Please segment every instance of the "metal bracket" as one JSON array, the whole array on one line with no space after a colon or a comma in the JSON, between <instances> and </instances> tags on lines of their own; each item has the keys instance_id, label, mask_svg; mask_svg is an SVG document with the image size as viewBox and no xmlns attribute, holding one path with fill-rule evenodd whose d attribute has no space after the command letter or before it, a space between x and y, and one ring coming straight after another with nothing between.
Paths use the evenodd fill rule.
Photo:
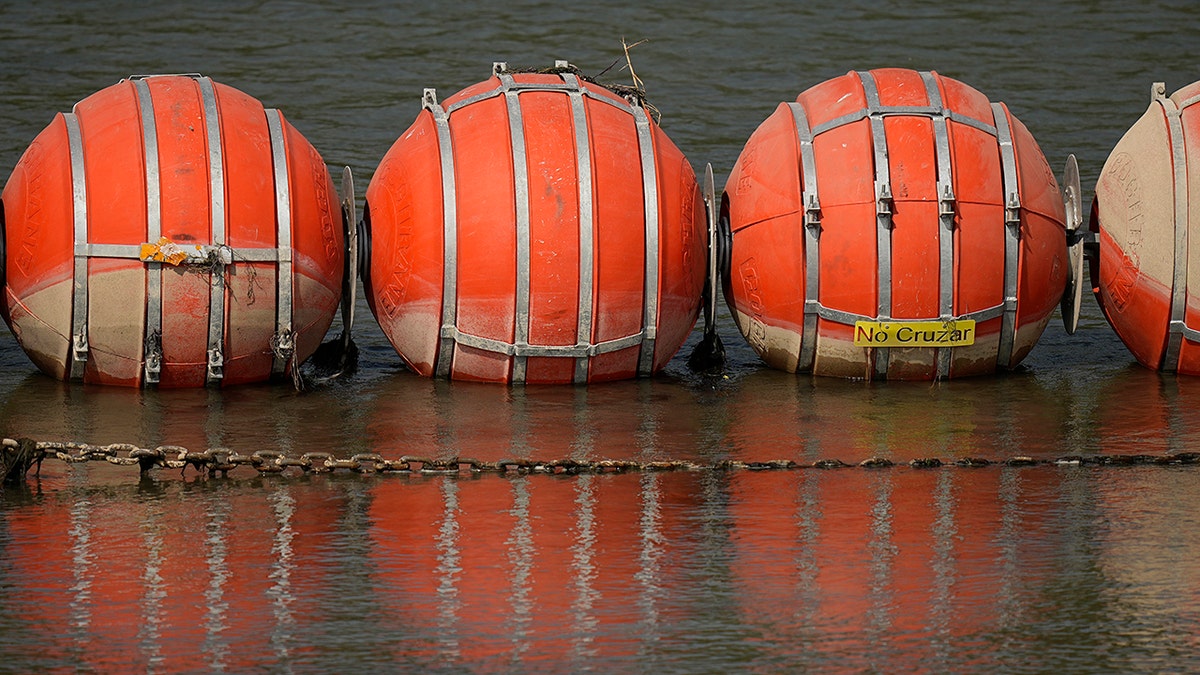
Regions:
<instances>
[{"instance_id":1,"label":"metal bracket","mask_svg":"<svg viewBox=\"0 0 1200 675\"><path fill-rule=\"evenodd\" d=\"M88 358L89 346L86 333L77 333L73 336L72 345L72 355L73 363L79 366L85 364ZM73 366L72 371L76 370Z\"/></svg>"},{"instance_id":2,"label":"metal bracket","mask_svg":"<svg viewBox=\"0 0 1200 675\"><path fill-rule=\"evenodd\" d=\"M154 332L146 336L144 351L145 357L143 384L156 384L160 382L162 363L162 358L161 337L158 332Z\"/></svg>"},{"instance_id":3,"label":"metal bracket","mask_svg":"<svg viewBox=\"0 0 1200 675\"><path fill-rule=\"evenodd\" d=\"M295 334L292 330L288 329L273 335L270 343L275 361L275 372L279 373L283 373L291 361L295 353Z\"/></svg>"},{"instance_id":4,"label":"metal bracket","mask_svg":"<svg viewBox=\"0 0 1200 675\"><path fill-rule=\"evenodd\" d=\"M1150 98L1151 103L1159 102L1162 99L1167 98L1165 82L1154 82L1151 87Z\"/></svg>"},{"instance_id":5,"label":"metal bracket","mask_svg":"<svg viewBox=\"0 0 1200 675\"><path fill-rule=\"evenodd\" d=\"M208 350L207 373L207 378L209 382L217 381L223 378L223 356L220 349L216 348Z\"/></svg>"},{"instance_id":6,"label":"metal bracket","mask_svg":"<svg viewBox=\"0 0 1200 675\"><path fill-rule=\"evenodd\" d=\"M878 216L890 216L893 212L893 203L894 201L889 182L877 183L876 206L876 212ZM889 219L888 228L890 229L894 226Z\"/></svg>"}]
</instances>

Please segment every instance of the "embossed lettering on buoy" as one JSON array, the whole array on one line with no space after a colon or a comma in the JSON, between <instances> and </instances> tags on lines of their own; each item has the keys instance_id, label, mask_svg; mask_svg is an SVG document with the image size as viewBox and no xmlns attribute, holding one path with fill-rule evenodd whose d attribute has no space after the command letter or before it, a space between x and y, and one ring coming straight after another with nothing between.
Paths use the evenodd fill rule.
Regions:
<instances>
[{"instance_id":1,"label":"embossed lettering on buoy","mask_svg":"<svg viewBox=\"0 0 1200 675\"><path fill-rule=\"evenodd\" d=\"M1098 261L1091 265L1093 287L1104 315L1138 362L1152 369L1200 375L1200 318L1195 307L1200 296L1200 173L1200 81L1184 87L1168 97L1163 83L1153 83L1149 108L1118 142L1099 174L1093 203L1091 229L1098 232Z\"/></svg>"}]
</instances>

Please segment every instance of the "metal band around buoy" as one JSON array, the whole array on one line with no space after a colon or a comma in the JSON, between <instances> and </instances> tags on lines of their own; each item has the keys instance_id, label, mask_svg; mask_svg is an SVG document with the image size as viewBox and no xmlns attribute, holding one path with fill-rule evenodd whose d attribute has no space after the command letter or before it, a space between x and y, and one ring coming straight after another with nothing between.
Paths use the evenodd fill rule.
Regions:
<instances>
[{"instance_id":1,"label":"metal band around buoy","mask_svg":"<svg viewBox=\"0 0 1200 675\"><path fill-rule=\"evenodd\" d=\"M456 190L452 139L449 128L448 112L438 104L435 89L424 89L422 107L431 113L437 134L439 148L443 203L443 289L438 353L435 368L435 375L440 378L448 378L450 371L457 331L457 237Z\"/></svg>"},{"instance_id":2,"label":"metal band around buoy","mask_svg":"<svg viewBox=\"0 0 1200 675\"><path fill-rule=\"evenodd\" d=\"M902 115L907 116L931 116L938 115L943 116L949 121L969 126L993 136L996 136L996 129L977 119L949 110L942 109L932 106L881 106L869 109L865 108L833 119L817 125L812 128L812 133L815 137L826 131L853 123L867 118L871 115L890 116Z\"/></svg>"},{"instance_id":3,"label":"metal band around buoy","mask_svg":"<svg viewBox=\"0 0 1200 675\"><path fill-rule=\"evenodd\" d=\"M821 217L813 138L804 108L801 104L792 101L788 106L793 116L801 157L802 203L804 212L805 254L805 295L803 331L797 371L803 372L812 370L815 361L818 320L820 308L819 295L819 243L821 227Z\"/></svg>"},{"instance_id":4,"label":"metal band around buoy","mask_svg":"<svg viewBox=\"0 0 1200 675\"><path fill-rule=\"evenodd\" d=\"M1005 219L1005 254L1003 311L997 360L997 365L1004 368L1010 367L1015 340L1019 262L1019 253L1021 218L1021 207L1015 147L1005 107L1000 103L991 103L996 128L1002 168Z\"/></svg>"},{"instance_id":5,"label":"metal band around buoy","mask_svg":"<svg viewBox=\"0 0 1200 675\"><path fill-rule=\"evenodd\" d=\"M1187 281L1189 260L1188 249L1188 209L1187 161L1182 119L1183 106L1177 106L1173 100L1166 95L1165 84L1155 83L1156 102L1162 107L1166 120L1171 144L1174 203L1174 253L1170 316L1167 343L1161 368L1168 373L1178 371L1178 360L1185 333L1191 332L1186 325ZM1188 339L1196 339L1190 334Z\"/></svg>"},{"instance_id":6,"label":"metal band around buoy","mask_svg":"<svg viewBox=\"0 0 1200 675\"><path fill-rule=\"evenodd\" d=\"M650 122L645 110L639 105L630 105L636 123L642 166L645 226L645 280L643 290L643 308L642 339L638 370L639 375L646 376L652 374L656 339L659 278L659 226L656 166Z\"/></svg>"},{"instance_id":7,"label":"metal band around buoy","mask_svg":"<svg viewBox=\"0 0 1200 675\"><path fill-rule=\"evenodd\" d=\"M1186 203L1188 199L1186 180L1181 181L1179 176L1176 176L1176 192L1175 197L1176 213L1175 217L1177 224L1182 219L1186 224L1188 217ZM1186 167L1186 156L1183 136L1172 133L1172 141L1175 173L1187 173L1179 167ZM1180 326L1182 337L1192 342L1200 342L1200 331L1186 325L1186 313L1184 321ZM1181 116L1186 109L1200 102L1200 95L1186 99L1177 106L1180 112L1180 127L1178 131L1182 132ZM1184 302L1186 312L1186 292ZM1184 225L1185 232L1188 226ZM1179 159L1182 154L1183 159ZM1185 259L1190 259L1185 255Z\"/></svg>"},{"instance_id":8,"label":"metal band around buoy","mask_svg":"<svg viewBox=\"0 0 1200 675\"><path fill-rule=\"evenodd\" d=\"M161 187L156 125L150 88L144 78L132 79L140 111L145 163L145 178L147 213L147 242L156 242L162 237L161 218ZM162 264L158 262L147 262L145 323L143 347L143 384L157 384L160 380L163 355L161 342L162 322Z\"/></svg>"},{"instance_id":9,"label":"metal band around buoy","mask_svg":"<svg viewBox=\"0 0 1200 675\"><path fill-rule=\"evenodd\" d=\"M273 339L273 354L272 375L283 375L294 359L296 346L293 324L293 283L292 236L292 215L286 145L282 115L277 109L265 109L271 147L273 176L276 211L276 247L277 255L276 284L276 330Z\"/></svg>"},{"instance_id":10,"label":"metal band around buoy","mask_svg":"<svg viewBox=\"0 0 1200 675\"><path fill-rule=\"evenodd\" d=\"M81 246L86 247L88 240L88 203L82 139L78 118L73 112L62 114L67 130L72 182L74 239L75 243L72 315L72 328L68 366L69 379L77 380L83 378L88 354L88 256L80 252Z\"/></svg>"},{"instance_id":11,"label":"metal band around buoy","mask_svg":"<svg viewBox=\"0 0 1200 675\"><path fill-rule=\"evenodd\" d=\"M514 344L519 345L529 344L530 315L531 235L528 165L522 113L517 91L513 90L513 78L507 71L497 73L503 87L511 141L516 224L516 272L514 334ZM525 381L527 362L527 357L521 353L512 357L512 380L518 382Z\"/></svg>"},{"instance_id":12,"label":"metal band around buoy","mask_svg":"<svg viewBox=\"0 0 1200 675\"><path fill-rule=\"evenodd\" d=\"M892 309L892 261L891 257L892 207L893 196L891 191L888 149L878 90L872 74L866 71L856 71L862 85L867 104L867 109L875 161L875 188L878 273L878 320L890 320ZM881 379L886 379L890 350L886 348L872 348L873 374Z\"/></svg>"},{"instance_id":13,"label":"metal band around buoy","mask_svg":"<svg viewBox=\"0 0 1200 675\"><path fill-rule=\"evenodd\" d=\"M455 344L514 357L512 381L524 382L528 357L562 357L575 359L574 382L587 382L590 357L640 345L638 372L641 376L652 373L657 320L657 295L659 284L659 221L656 166L650 120L641 106L599 95L584 87L577 76L569 72L560 73L560 83L516 83L504 62L493 63L493 75L501 81L499 86L443 107L437 102L435 89L425 89L422 107L431 112L437 132L442 176L443 208L443 303L435 377L448 378ZM512 146L516 223L516 285L514 338L512 343L465 333L457 328L457 227L454 155L449 125L451 114L467 106L500 96L504 97ZM533 91L564 93L570 99L577 152L579 203L580 282L576 345L530 345L531 225L528 163L519 93ZM632 114L638 134L645 206L646 262L642 329L638 333L597 343L591 343L595 289L594 208L590 146L585 99L602 102ZM566 62L557 62L555 67L568 68Z\"/></svg>"},{"instance_id":14,"label":"metal band around buoy","mask_svg":"<svg viewBox=\"0 0 1200 675\"><path fill-rule=\"evenodd\" d=\"M932 116L936 152L937 174L936 190L938 198L939 228L938 232L939 246L939 318L946 322L952 320L954 315L954 240L956 201L953 185L953 170L951 158L948 123L945 115L940 112ZM930 105L940 111L944 109L937 81L933 73L927 71L921 73ZM937 378L945 378L949 376L953 348L937 348Z\"/></svg>"},{"instance_id":15,"label":"metal band around buoy","mask_svg":"<svg viewBox=\"0 0 1200 675\"><path fill-rule=\"evenodd\" d=\"M593 329L593 308L595 300L594 278L595 274L594 241L594 203L592 179L592 156L587 121L587 114L581 86L576 75L564 73L562 77L566 83L572 87L568 94L572 109L576 148L580 149L577 153L577 174L579 209L579 309L577 323L577 343L590 343ZM589 369L588 357L575 357L574 383L587 383Z\"/></svg>"},{"instance_id":16,"label":"metal band around buoy","mask_svg":"<svg viewBox=\"0 0 1200 675\"><path fill-rule=\"evenodd\" d=\"M211 78L201 77L196 79L201 95L209 155L208 161L211 202L210 208L211 220L211 245L220 246L226 244L225 218L225 192L221 135L219 112L214 87ZM226 285L224 280L225 266L217 259L211 272L206 381L210 384L216 383L224 377L224 355L223 351L225 302Z\"/></svg>"}]
</instances>

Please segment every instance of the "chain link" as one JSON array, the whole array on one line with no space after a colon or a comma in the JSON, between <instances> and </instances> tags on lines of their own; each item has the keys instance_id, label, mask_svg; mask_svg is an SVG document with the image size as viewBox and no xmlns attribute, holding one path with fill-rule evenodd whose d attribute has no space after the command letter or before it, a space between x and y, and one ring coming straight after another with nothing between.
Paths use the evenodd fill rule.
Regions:
<instances>
[{"instance_id":1,"label":"chain link","mask_svg":"<svg viewBox=\"0 0 1200 675\"><path fill-rule=\"evenodd\" d=\"M55 458L69 464L97 461L126 466L138 465L142 473L157 468L186 470L190 467L203 474L224 476L239 467L249 466L262 475L279 475L298 468L301 475L342 471L364 474L453 475L488 473L504 475L695 471L762 471L812 469L886 469L898 466L896 462L883 457L872 457L850 465L836 458L802 462L785 459L762 461L721 460L709 463L680 460L655 460L573 459L535 460L514 458L491 462L465 457L435 458L405 455L391 461L377 453L360 453L343 460L327 452L307 452L297 457L277 450L259 450L245 455L223 446L195 452L174 444L145 449L129 443L98 445L75 442L54 442L4 438L0 447L0 466L5 467L7 482L22 479L27 471L47 458ZM1018 455L1000 461L970 457L945 460L934 457L913 459L902 465L917 470L951 467L975 468L993 466L1025 467L1036 466L1079 466L1190 465L1200 463L1200 453L1186 452L1158 456L1142 454L1122 455L1071 455L1047 460ZM21 462L15 459L23 451Z\"/></svg>"}]
</instances>

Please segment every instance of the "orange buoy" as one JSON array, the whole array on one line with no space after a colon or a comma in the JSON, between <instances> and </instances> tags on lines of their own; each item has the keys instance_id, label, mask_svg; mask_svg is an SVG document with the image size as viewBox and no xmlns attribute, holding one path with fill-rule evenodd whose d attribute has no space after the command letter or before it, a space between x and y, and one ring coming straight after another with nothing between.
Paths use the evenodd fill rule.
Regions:
<instances>
[{"instance_id":1,"label":"orange buoy","mask_svg":"<svg viewBox=\"0 0 1200 675\"><path fill-rule=\"evenodd\" d=\"M335 188L321 156L279 113L240 91L198 75L134 76L89 96L52 120L25 152L3 190L7 248L3 315L25 351L39 368L53 377L105 384L181 387L252 382L291 372L319 345L339 304L344 270L344 227Z\"/></svg>"},{"instance_id":2,"label":"orange buoy","mask_svg":"<svg viewBox=\"0 0 1200 675\"><path fill-rule=\"evenodd\" d=\"M494 382L577 383L647 376L663 368L695 325L706 272L705 212L693 168L632 95L629 99L584 79L573 66L561 61L548 73L517 73L498 62L490 79L467 88L438 104L434 90L425 90L422 113L385 155L367 190L365 223L371 245L363 281L370 307L394 347L410 368L425 376Z\"/></svg>"},{"instance_id":3,"label":"orange buoy","mask_svg":"<svg viewBox=\"0 0 1200 675\"><path fill-rule=\"evenodd\" d=\"M1063 204L1056 180L1033 137L1002 103L993 103L970 86L932 72L883 69L845 74L808 89L793 103L783 103L752 135L731 171L722 200L722 225L728 244L725 296L741 332L769 366L787 371L872 379L931 379L983 374L1017 365L1034 346L1064 291L1068 268Z\"/></svg>"},{"instance_id":4,"label":"orange buoy","mask_svg":"<svg viewBox=\"0 0 1200 675\"><path fill-rule=\"evenodd\" d=\"M1091 226L1098 234L1098 261L1093 257L1092 280L1096 297L1108 321L1139 362L1148 368L1200 375L1200 248L1200 139L1200 81L1184 87L1168 97L1163 83L1153 84L1149 108L1116 145L1102 169L1096 185Z\"/></svg>"}]
</instances>

